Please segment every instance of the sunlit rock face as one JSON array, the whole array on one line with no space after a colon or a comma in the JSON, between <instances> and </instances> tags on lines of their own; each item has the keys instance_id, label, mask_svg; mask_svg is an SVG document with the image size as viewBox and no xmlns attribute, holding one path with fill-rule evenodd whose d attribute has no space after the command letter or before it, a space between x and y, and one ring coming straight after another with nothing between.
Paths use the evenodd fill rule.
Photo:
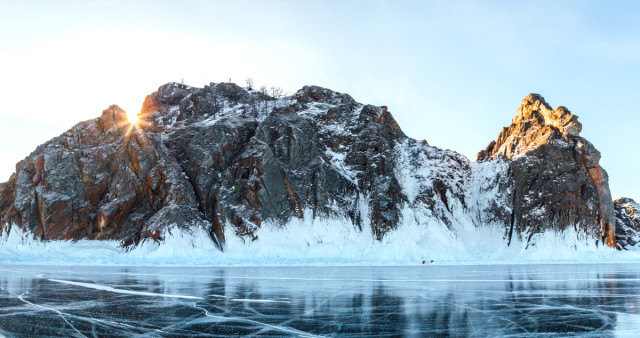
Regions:
<instances>
[{"instance_id":1,"label":"sunlit rock face","mask_svg":"<svg viewBox=\"0 0 640 338\"><path fill-rule=\"evenodd\" d=\"M16 174L8 184L12 203L3 194L2 215L4 222L24 227L41 239L121 239L125 245L138 243L141 238L160 239L160 231L166 224L175 223L179 225L201 221L191 186L183 177L176 162L158 138L131 124L124 111L116 106L111 106L97 119L80 123L60 136L40 146L30 155L16 166Z\"/></svg>"},{"instance_id":2,"label":"sunlit rock face","mask_svg":"<svg viewBox=\"0 0 640 338\"><path fill-rule=\"evenodd\" d=\"M632 246L636 246L640 241L640 205L630 198L621 198L614 201L614 205L617 223L616 224L616 239L617 245L621 248L626 248Z\"/></svg>"},{"instance_id":3,"label":"sunlit rock face","mask_svg":"<svg viewBox=\"0 0 640 338\"><path fill-rule=\"evenodd\" d=\"M292 95L278 98L229 83L220 83L198 88L170 82L145 98L137 123L132 124L118 106L109 107L99 118L81 123L38 148L16 166L16 174L0 186L0 212L4 234L17 225L40 239L118 239L126 248L147 240L161 241L176 226L183 230L204 229L221 250L228 235L238 236L246 241L259 240L259 230L267 224L284 226L293 220L344 220L344 226L368 232L380 241L403 224L440 224L453 234L464 226L494 226L504 229L504 243L509 246L515 236L528 243L534 234L574 227L585 241L597 240L615 246L615 215L604 170L598 164L600 153L579 135L582 126L566 108L551 109L538 94L526 97L511 125L479 155L477 164L453 151L440 149L405 136L387 108L358 103L350 95L308 85Z\"/></svg>"},{"instance_id":4,"label":"sunlit rock face","mask_svg":"<svg viewBox=\"0 0 640 338\"><path fill-rule=\"evenodd\" d=\"M524 99L510 126L503 129L496 141L492 141L487 148L478 154L478 161L488 161L504 158L509 159L510 193L511 214L504 215L503 210L494 210L504 216L503 223L507 224L507 236L510 240L514 234L530 236L548 229L560 230L578 226L591 237L599 239L610 246L615 246L615 214L609 189L607 173L599 166L600 154L588 141L579 136L582 127L577 117L564 107L559 107L553 110L539 94L531 94Z\"/></svg>"}]
</instances>

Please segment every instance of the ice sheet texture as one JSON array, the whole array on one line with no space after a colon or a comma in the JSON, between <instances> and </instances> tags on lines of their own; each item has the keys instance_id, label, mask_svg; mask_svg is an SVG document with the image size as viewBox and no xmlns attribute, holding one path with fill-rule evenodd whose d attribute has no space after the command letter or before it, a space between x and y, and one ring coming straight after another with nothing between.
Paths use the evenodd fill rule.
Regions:
<instances>
[{"instance_id":1,"label":"ice sheet texture","mask_svg":"<svg viewBox=\"0 0 640 338\"><path fill-rule=\"evenodd\" d=\"M98 336L181 336L199 334L206 336L252 335L311 336L345 335L350 336L505 336L584 335L601 337L614 336L637 336L640 325L640 298L637 291L640 284L640 268L633 264L605 265L427 266L405 267L255 267L176 268L0 266L0 335L83 337Z\"/></svg>"}]
</instances>

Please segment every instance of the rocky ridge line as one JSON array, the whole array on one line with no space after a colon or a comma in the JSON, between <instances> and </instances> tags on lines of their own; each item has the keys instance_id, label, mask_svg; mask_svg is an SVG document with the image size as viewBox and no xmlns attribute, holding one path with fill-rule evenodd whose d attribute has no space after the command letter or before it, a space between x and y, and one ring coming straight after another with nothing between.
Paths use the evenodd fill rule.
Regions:
<instances>
[{"instance_id":1,"label":"rocky ridge line","mask_svg":"<svg viewBox=\"0 0 640 338\"><path fill-rule=\"evenodd\" d=\"M0 222L4 235L17 225L42 240L117 239L127 248L146 240L160 241L175 226L185 229L204 228L221 250L228 235L238 236L248 241L257 240L260 229L268 224L283 226L293 219L341 218L360 231L370 231L379 240L402 224L437 221L455 233L462 224L503 227L506 246L516 237L534 246L536 234L573 228L586 240L593 239L612 247L635 222L619 221L628 214L611 201L606 173L599 165L600 153L580 135L581 125L570 111L562 106L553 110L538 94L527 95L512 122L472 163L460 154L430 146L426 141L415 141L404 134L387 108L358 103L349 95L310 85L288 97L276 98L229 83L213 83L201 89L170 82L145 98L138 126L127 122L124 110L112 105L96 119L84 122L39 147L16 166L16 174L0 186ZM619 246L635 245L635 240L620 241Z\"/></svg>"}]
</instances>

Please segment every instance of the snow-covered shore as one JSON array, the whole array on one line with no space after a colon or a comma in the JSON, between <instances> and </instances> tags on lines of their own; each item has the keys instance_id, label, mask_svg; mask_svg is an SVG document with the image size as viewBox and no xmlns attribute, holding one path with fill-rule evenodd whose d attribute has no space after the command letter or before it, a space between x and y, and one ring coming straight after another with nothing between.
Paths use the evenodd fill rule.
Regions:
<instances>
[{"instance_id":1,"label":"snow-covered shore","mask_svg":"<svg viewBox=\"0 0 640 338\"><path fill-rule=\"evenodd\" d=\"M175 228L167 235L162 243L147 241L128 251L122 249L117 241L36 241L17 227L0 239L0 264L110 265L161 266L290 266L383 265L419 265L423 264L453 265L567 263L640 263L640 251L630 250L618 251L609 247L597 246L594 240L579 239L581 235L573 231L566 231L562 233L548 232L537 236L529 247L522 241L513 241L509 247L504 240L502 232L498 227L463 227L454 232L437 222L424 225L404 224L380 241L376 240L367 229L361 231L344 225L340 220L316 222L305 219L293 221L285 227L267 226L260 230L259 239L251 242L246 242L233 235L228 235L224 252L219 251L204 231L188 233Z\"/></svg>"}]
</instances>

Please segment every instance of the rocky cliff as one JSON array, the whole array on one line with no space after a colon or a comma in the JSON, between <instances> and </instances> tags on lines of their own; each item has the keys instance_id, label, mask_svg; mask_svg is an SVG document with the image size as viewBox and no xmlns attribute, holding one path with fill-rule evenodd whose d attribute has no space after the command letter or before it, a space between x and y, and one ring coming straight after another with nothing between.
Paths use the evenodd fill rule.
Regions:
<instances>
[{"instance_id":1,"label":"rocky cliff","mask_svg":"<svg viewBox=\"0 0 640 338\"><path fill-rule=\"evenodd\" d=\"M127 248L146 240L160 241L174 229L204 229L222 251L227 236L237 236L247 241L259 240L258 230L266 225L282 227L294 219L344 219L344 226L371 233L378 241L406 222L443 224L453 235L462 226L489 226L503 228L505 246L516 237L529 244L535 234L574 228L581 240L594 240L612 247L620 237L615 224L638 228L637 219L626 221L637 209L612 204L605 171L598 165L600 153L580 135L581 124L564 106L553 110L538 94L527 95L512 122L472 163L465 156L406 137L387 108L361 104L348 95L309 85L290 96L277 98L225 82L197 88L169 82L146 98L137 123L130 122L119 107L111 106L96 119L83 122L41 146L16 166L16 172L7 183L0 184L0 215L4 234L19 226L41 240L118 239ZM636 239L624 241L623 245L635 244Z\"/></svg>"},{"instance_id":2,"label":"rocky cliff","mask_svg":"<svg viewBox=\"0 0 640 338\"><path fill-rule=\"evenodd\" d=\"M563 230L568 227L581 227L590 237L599 238L609 246L615 246L615 215L611 195L609 191L607 173L599 166L600 154L591 143L579 136L582 126L578 121L578 117L574 115L565 107L551 108L540 95L530 94L524 100L510 126L503 129L496 141L492 141L487 148L478 154L478 161L494 160L501 157L509 160L509 173L511 184L511 200L512 212L509 219L503 219L504 223L509 224L508 236L509 240L515 231L519 234L526 232L530 235L548 229Z\"/></svg>"},{"instance_id":3,"label":"rocky cliff","mask_svg":"<svg viewBox=\"0 0 640 338\"><path fill-rule=\"evenodd\" d=\"M628 198L621 198L614 201L614 205L617 223L616 224L616 240L619 246L623 248L631 246L636 246L640 241L640 205L633 200Z\"/></svg>"}]
</instances>

